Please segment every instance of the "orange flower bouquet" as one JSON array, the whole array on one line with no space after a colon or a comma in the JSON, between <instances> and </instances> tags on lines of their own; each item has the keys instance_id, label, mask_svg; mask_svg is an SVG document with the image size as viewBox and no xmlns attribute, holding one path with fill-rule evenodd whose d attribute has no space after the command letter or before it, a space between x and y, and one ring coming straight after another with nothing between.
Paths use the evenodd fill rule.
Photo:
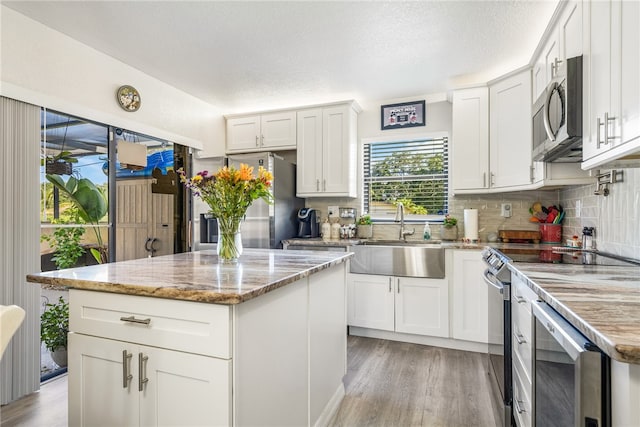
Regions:
<instances>
[{"instance_id":1,"label":"orange flower bouquet","mask_svg":"<svg viewBox=\"0 0 640 427\"><path fill-rule=\"evenodd\" d=\"M242 246L240 232L240 222L245 215L247 209L253 201L259 198L271 204L273 199L271 188L273 175L260 165L256 177L253 173L254 168L242 163L239 169L224 166L211 176L207 171L198 172L194 177L187 178L183 170L178 170L181 182L208 205L211 213L217 218L219 231L217 251L221 262L236 262L242 251Z\"/></svg>"}]
</instances>

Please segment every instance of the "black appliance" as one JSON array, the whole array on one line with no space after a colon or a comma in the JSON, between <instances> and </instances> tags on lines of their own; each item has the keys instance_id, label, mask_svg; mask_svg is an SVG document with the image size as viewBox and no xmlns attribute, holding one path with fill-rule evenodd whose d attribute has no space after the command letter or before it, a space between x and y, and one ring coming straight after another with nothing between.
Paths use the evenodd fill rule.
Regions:
<instances>
[{"instance_id":1,"label":"black appliance","mask_svg":"<svg viewBox=\"0 0 640 427\"><path fill-rule=\"evenodd\" d=\"M555 69L556 74L552 80L534 104L532 120L532 157L534 161L557 162L582 162L582 118L583 100L582 89L583 77L582 56L567 59L566 64L561 64Z\"/></svg>"},{"instance_id":2,"label":"black appliance","mask_svg":"<svg viewBox=\"0 0 640 427\"><path fill-rule=\"evenodd\" d=\"M200 243L217 243L217 219L208 213L200 213Z\"/></svg>"},{"instance_id":3,"label":"black appliance","mask_svg":"<svg viewBox=\"0 0 640 427\"><path fill-rule=\"evenodd\" d=\"M511 273L507 265L512 261L500 252L491 248L485 248L482 253L482 257L487 267L484 273L484 280L489 287L488 310L489 315L488 324L488 331L489 335L487 368L489 375L493 378L492 384L497 385L500 396L501 409L504 414L504 427L510 427L512 423L512 356L511 333Z\"/></svg>"},{"instance_id":4,"label":"black appliance","mask_svg":"<svg viewBox=\"0 0 640 427\"><path fill-rule=\"evenodd\" d=\"M591 427L610 426L610 358L547 304L541 301L537 301L532 304L532 310L535 320L535 350L534 354L535 396L535 408L534 412L535 426L548 427L580 426Z\"/></svg>"},{"instance_id":5,"label":"black appliance","mask_svg":"<svg viewBox=\"0 0 640 427\"><path fill-rule=\"evenodd\" d=\"M298 232L297 237L302 238L315 238L319 236L319 228L317 215L317 211L312 208L303 208L298 211L297 217L298 221Z\"/></svg>"}]
</instances>

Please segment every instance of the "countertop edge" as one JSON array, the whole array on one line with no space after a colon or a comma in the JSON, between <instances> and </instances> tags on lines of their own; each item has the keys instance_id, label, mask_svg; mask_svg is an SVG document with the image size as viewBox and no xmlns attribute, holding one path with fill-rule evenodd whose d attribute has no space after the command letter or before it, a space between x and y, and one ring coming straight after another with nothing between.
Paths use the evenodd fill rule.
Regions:
<instances>
[{"instance_id":1,"label":"countertop edge","mask_svg":"<svg viewBox=\"0 0 640 427\"><path fill-rule=\"evenodd\" d=\"M97 281L80 280L71 278L44 276L40 274L28 274L26 278L27 282L40 284L50 288L59 289L78 289L136 296L142 296L226 305L233 305L245 302L329 268L346 263L353 253L332 253L334 258L328 261L320 262L312 266L252 289L243 292L229 293L216 292L208 289L183 289L176 287L157 286L158 287Z\"/></svg>"},{"instance_id":2,"label":"countertop edge","mask_svg":"<svg viewBox=\"0 0 640 427\"><path fill-rule=\"evenodd\" d=\"M528 287L534 291L541 299L557 311L585 336L592 341L604 352L613 359L623 363L640 364L640 349L638 346L622 344L616 344L609 339L594 327L553 296L526 274L517 269L517 265L510 264L510 270L525 281Z\"/></svg>"}]
</instances>

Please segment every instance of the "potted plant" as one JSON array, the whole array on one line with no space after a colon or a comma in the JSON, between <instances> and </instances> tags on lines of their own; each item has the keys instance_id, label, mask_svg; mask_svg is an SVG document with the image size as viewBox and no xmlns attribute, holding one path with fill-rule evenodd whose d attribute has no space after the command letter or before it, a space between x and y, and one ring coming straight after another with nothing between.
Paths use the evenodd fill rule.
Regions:
<instances>
[{"instance_id":1,"label":"potted plant","mask_svg":"<svg viewBox=\"0 0 640 427\"><path fill-rule=\"evenodd\" d=\"M41 316L41 340L50 352L53 360L59 367L67 367L67 335L69 328L69 310L68 303L60 296L58 302L54 304L47 302L45 310Z\"/></svg>"},{"instance_id":2,"label":"potted plant","mask_svg":"<svg viewBox=\"0 0 640 427\"><path fill-rule=\"evenodd\" d=\"M371 218L369 215L360 216L357 222L357 236L360 238L371 238L373 233L372 232L372 226L373 226Z\"/></svg>"},{"instance_id":3,"label":"potted plant","mask_svg":"<svg viewBox=\"0 0 640 427\"><path fill-rule=\"evenodd\" d=\"M51 259L55 264L58 269L62 269L74 267L85 253L85 249L80 242L86 230L82 227L60 227L55 230L52 235L47 235L43 234L40 241L47 241L54 252ZM58 223L62 224L78 222L77 208L70 208L66 211L70 213L71 220L52 221L52 223Z\"/></svg>"},{"instance_id":4,"label":"potted plant","mask_svg":"<svg viewBox=\"0 0 640 427\"><path fill-rule=\"evenodd\" d=\"M41 165L45 166L45 170L47 174L61 175L71 175L73 170L72 164L78 162L78 158L72 157L71 151L62 151L55 155L51 156L47 156L41 160Z\"/></svg>"},{"instance_id":5,"label":"potted plant","mask_svg":"<svg viewBox=\"0 0 640 427\"><path fill-rule=\"evenodd\" d=\"M95 234L97 243L97 248L90 248L91 253L98 263L102 264L108 261L107 247L103 242L101 233L98 227L99 221L108 213L108 201L103 191L87 178L83 178L77 179L71 175L66 182L59 176L46 174L46 179L62 192L66 194L77 209L77 214L85 223L90 224Z\"/></svg>"},{"instance_id":6,"label":"potted plant","mask_svg":"<svg viewBox=\"0 0 640 427\"><path fill-rule=\"evenodd\" d=\"M441 240L457 240L458 232L457 224L458 222L457 218L450 216L451 215L446 215L443 221L443 225L441 231Z\"/></svg>"}]
</instances>

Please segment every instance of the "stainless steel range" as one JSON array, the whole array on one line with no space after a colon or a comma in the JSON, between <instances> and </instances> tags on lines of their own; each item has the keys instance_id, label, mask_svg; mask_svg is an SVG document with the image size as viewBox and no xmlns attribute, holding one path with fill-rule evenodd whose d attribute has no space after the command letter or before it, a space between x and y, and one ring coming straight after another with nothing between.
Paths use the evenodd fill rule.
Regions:
<instances>
[{"instance_id":1,"label":"stainless steel range","mask_svg":"<svg viewBox=\"0 0 640 427\"><path fill-rule=\"evenodd\" d=\"M511 303L510 299L511 289L511 273L507 266L512 260L500 252L490 248L484 248L482 257L487 266L484 275L484 280L489 287L489 305L488 309L489 317L489 336L488 371L500 391L501 406L504 416L504 426L509 427L512 423L512 379L511 338Z\"/></svg>"}]
</instances>

